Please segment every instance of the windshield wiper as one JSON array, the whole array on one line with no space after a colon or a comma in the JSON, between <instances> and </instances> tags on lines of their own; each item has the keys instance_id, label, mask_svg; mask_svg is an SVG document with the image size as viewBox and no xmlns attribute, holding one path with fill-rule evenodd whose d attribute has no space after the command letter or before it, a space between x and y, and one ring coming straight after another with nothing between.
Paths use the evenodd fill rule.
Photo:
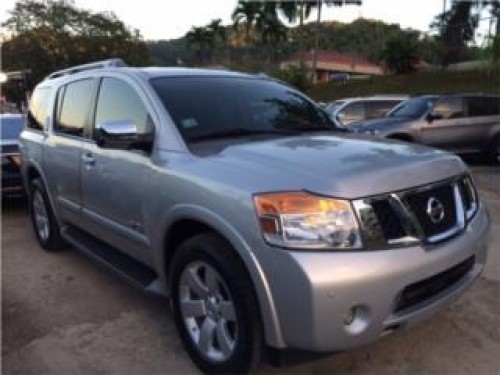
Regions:
<instances>
[{"instance_id":1,"label":"windshield wiper","mask_svg":"<svg viewBox=\"0 0 500 375\"><path fill-rule=\"evenodd\" d=\"M260 129L238 128L230 128L199 135L191 137L189 141L194 141L225 138L240 137L256 135L267 135L265 134L285 135L296 134L296 132L292 130L270 129Z\"/></svg>"}]
</instances>

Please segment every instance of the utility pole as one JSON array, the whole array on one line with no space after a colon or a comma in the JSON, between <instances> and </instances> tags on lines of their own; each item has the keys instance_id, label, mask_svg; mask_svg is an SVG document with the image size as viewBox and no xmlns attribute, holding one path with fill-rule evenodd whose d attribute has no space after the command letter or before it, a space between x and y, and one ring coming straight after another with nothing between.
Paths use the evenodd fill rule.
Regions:
<instances>
[{"instance_id":1,"label":"utility pole","mask_svg":"<svg viewBox=\"0 0 500 375\"><path fill-rule=\"evenodd\" d=\"M314 85L317 81L317 76L316 72L317 66L318 51L319 45L319 34L321 30L321 18L322 0L318 0L317 3L317 25L315 37L315 44L313 52L312 71L312 81Z\"/></svg>"}]
</instances>

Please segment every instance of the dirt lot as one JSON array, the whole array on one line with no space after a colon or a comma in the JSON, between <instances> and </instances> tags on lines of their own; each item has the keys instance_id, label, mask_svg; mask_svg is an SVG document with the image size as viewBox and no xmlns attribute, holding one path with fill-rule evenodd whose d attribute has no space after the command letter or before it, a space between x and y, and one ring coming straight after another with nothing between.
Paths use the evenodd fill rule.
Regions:
<instances>
[{"instance_id":1,"label":"dirt lot","mask_svg":"<svg viewBox=\"0 0 500 375\"><path fill-rule=\"evenodd\" d=\"M76 251L71 250L51 255L40 250L35 242L23 201L4 203L2 214L2 343L3 373L7 375L18 374L86 374L174 374L197 373L178 340L171 314L165 301L144 294L104 271ZM263 366L261 372L275 374L287 373L300 374L470 374L479 375L500 374L500 168L475 166L473 170L482 196L491 210L493 221L489 260L484 274L466 294L446 310L416 327L396 333L368 346L313 362L285 369L277 369Z\"/></svg>"}]
</instances>

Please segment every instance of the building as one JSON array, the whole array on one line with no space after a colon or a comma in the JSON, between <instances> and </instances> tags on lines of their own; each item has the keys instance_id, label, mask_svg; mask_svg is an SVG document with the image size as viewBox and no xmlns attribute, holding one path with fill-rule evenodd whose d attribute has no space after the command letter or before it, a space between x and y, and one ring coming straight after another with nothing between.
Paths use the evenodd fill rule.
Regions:
<instances>
[{"instance_id":1,"label":"building","mask_svg":"<svg viewBox=\"0 0 500 375\"><path fill-rule=\"evenodd\" d=\"M328 51L318 51L317 56L316 73L315 71L314 82L325 82L338 79L346 79L351 76L364 76L385 75L383 67L369 61L365 58L358 56ZM285 61L280 64L280 69L285 69L291 66L300 66L300 54L296 54L289 60ZM304 63L306 68L312 69L313 63L313 52L309 51L304 54Z\"/></svg>"}]
</instances>

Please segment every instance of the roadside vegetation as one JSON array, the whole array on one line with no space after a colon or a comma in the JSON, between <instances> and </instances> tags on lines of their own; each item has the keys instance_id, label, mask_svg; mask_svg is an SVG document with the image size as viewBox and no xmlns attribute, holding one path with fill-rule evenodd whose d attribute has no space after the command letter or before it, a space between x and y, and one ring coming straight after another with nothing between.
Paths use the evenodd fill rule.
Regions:
<instances>
[{"instance_id":1,"label":"roadside vegetation","mask_svg":"<svg viewBox=\"0 0 500 375\"><path fill-rule=\"evenodd\" d=\"M380 76L362 80L356 80L352 79L344 83L336 83L332 82L324 84L320 84L309 88L306 92L314 99L320 101L329 101L341 98L362 96L378 94L409 94L411 95L429 93L450 93L469 92L500 93L500 74L498 70L482 69L483 70L461 71L447 71L441 70L402 75L390 76Z\"/></svg>"}]
</instances>

